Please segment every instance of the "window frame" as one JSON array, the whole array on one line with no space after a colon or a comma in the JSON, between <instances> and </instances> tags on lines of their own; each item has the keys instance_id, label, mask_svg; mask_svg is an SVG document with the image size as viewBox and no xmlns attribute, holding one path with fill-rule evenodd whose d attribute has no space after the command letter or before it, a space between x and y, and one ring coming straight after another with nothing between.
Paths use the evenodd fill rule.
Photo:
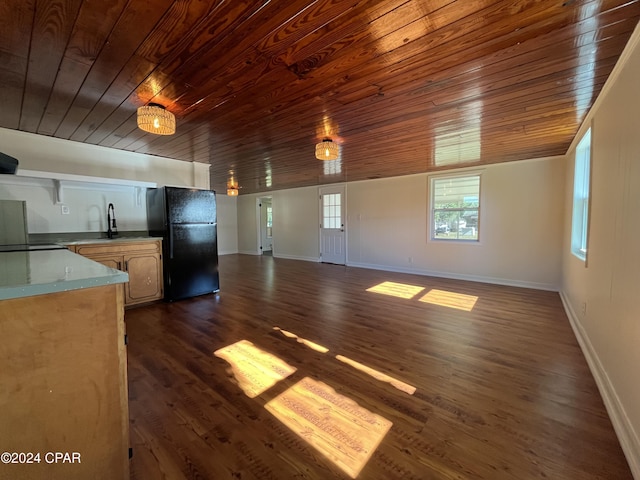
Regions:
<instances>
[{"instance_id":1,"label":"window frame","mask_svg":"<svg viewBox=\"0 0 640 480\"><path fill-rule=\"evenodd\" d=\"M588 235L590 219L590 207L591 185L592 155L593 137L590 126L582 136L575 149L574 156L571 232L571 239L570 248L573 255L582 261L586 263L588 251Z\"/></svg>"},{"instance_id":2,"label":"window frame","mask_svg":"<svg viewBox=\"0 0 640 480\"><path fill-rule=\"evenodd\" d=\"M470 171L434 175L430 175L428 183L428 210L429 224L427 229L428 241L440 243L442 242L451 243L457 243L471 245L481 245L481 239L482 193L482 171L474 170ZM478 207L459 207L448 209L435 209L435 204L436 182L442 180L469 178L472 177L478 177ZM461 211L477 210L477 222L476 227L477 231L476 238L444 238L436 236L436 212L445 210L463 212Z\"/></svg>"},{"instance_id":3,"label":"window frame","mask_svg":"<svg viewBox=\"0 0 640 480\"><path fill-rule=\"evenodd\" d=\"M323 229L337 230L343 228L344 222L342 215L342 201L343 203L342 193L338 192L332 192L330 193L325 193L321 195L322 199L321 201L322 205L321 209L321 224Z\"/></svg>"}]
</instances>

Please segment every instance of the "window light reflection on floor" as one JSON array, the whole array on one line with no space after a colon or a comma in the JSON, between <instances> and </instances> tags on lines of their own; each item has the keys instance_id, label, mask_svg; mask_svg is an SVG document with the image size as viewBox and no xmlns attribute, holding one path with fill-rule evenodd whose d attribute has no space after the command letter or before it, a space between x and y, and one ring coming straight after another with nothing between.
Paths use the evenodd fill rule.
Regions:
<instances>
[{"instance_id":1,"label":"window light reflection on floor","mask_svg":"<svg viewBox=\"0 0 640 480\"><path fill-rule=\"evenodd\" d=\"M294 373L297 369L289 365L278 357L262 350L247 340L242 340L233 344L215 351L214 355L227 361L230 365L235 378L243 392L250 398L254 398L270 388L278 382Z\"/></svg>"},{"instance_id":2,"label":"window light reflection on floor","mask_svg":"<svg viewBox=\"0 0 640 480\"><path fill-rule=\"evenodd\" d=\"M321 345L316 343L297 336L297 335L288 331L282 329L276 326L277 327L273 327L274 330L279 331L284 335L290 338L296 339L298 343L304 344L306 346L312 349L321 353L325 353L329 351L329 349Z\"/></svg>"},{"instance_id":3,"label":"window light reflection on floor","mask_svg":"<svg viewBox=\"0 0 640 480\"><path fill-rule=\"evenodd\" d=\"M376 293L393 296L406 299L411 299L424 290L424 287L400 283L386 281L369 288L365 291Z\"/></svg>"},{"instance_id":4,"label":"window light reflection on floor","mask_svg":"<svg viewBox=\"0 0 640 480\"><path fill-rule=\"evenodd\" d=\"M392 422L363 408L351 399L338 393L328 385L310 378L306 377L266 404L265 408L290 429L350 476L355 479L392 426Z\"/></svg>"},{"instance_id":5,"label":"window light reflection on floor","mask_svg":"<svg viewBox=\"0 0 640 480\"><path fill-rule=\"evenodd\" d=\"M463 294L435 289L432 289L419 300L423 302L466 311L471 311L474 307L478 298L477 296Z\"/></svg>"},{"instance_id":6,"label":"window light reflection on floor","mask_svg":"<svg viewBox=\"0 0 640 480\"><path fill-rule=\"evenodd\" d=\"M417 388L399 380L351 359L341 355L336 355L336 359L353 367L360 371L366 373L377 380L388 383L397 389L411 395L415 393L416 389Z\"/></svg>"}]
</instances>

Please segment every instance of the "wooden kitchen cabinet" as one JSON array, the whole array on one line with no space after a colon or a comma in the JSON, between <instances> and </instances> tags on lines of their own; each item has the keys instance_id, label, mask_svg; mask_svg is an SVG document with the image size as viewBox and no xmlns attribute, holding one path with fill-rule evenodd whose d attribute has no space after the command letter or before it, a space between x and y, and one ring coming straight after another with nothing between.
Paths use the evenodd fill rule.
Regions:
<instances>
[{"instance_id":1,"label":"wooden kitchen cabinet","mask_svg":"<svg viewBox=\"0 0 640 480\"><path fill-rule=\"evenodd\" d=\"M101 242L76 245L76 253L84 256L111 268L127 272L129 276L129 282L124 285L124 292L125 306L130 306L145 303L163 298L163 278L161 250L161 240L141 241L134 241L119 240L115 241Z\"/></svg>"},{"instance_id":2,"label":"wooden kitchen cabinet","mask_svg":"<svg viewBox=\"0 0 640 480\"><path fill-rule=\"evenodd\" d=\"M129 480L129 427L126 350L122 283L113 284L10 299L0 301L0 336L3 340L0 357L0 371L2 375L0 427L0 451L40 453L40 462L0 465L0 478L30 480L61 479ZM45 452L74 452L74 462L52 464L53 457ZM62 259L61 268L70 263ZM80 270L76 264L74 274Z\"/></svg>"}]
</instances>

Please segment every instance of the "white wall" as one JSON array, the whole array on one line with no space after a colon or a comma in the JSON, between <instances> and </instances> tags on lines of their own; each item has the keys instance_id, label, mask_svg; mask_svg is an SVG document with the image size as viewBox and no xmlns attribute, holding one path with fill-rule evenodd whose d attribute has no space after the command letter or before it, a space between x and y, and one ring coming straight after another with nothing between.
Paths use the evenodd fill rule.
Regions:
<instances>
[{"instance_id":1,"label":"white wall","mask_svg":"<svg viewBox=\"0 0 640 480\"><path fill-rule=\"evenodd\" d=\"M270 192L272 198L273 216L272 250L274 256L302 260L319 261L319 218L318 187L305 187L300 188ZM260 253L258 249L258 214L257 199L265 196L261 194L241 195L238 198L238 249L240 253L256 255Z\"/></svg>"},{"instance_id":2,"label":"white wall","mask_svg":"<svg viewBox=\"0 0 640 480\"><path fill-rule=\"evenodd\" d=\"M218 230L217 228L218 242L218 252L220 255L238 253L238 228L237 201L238 197L227 197L224 192L217 192L216 196L217 204Z\"/></svg>"},{"instance_id":3,"label":"white wall","mask_svg":"<svg viewBox=\"0 0 640 480\"><path fill-rule=\"evenodd\" d=\"M0 128L0 151L18 159L19 163L19 170L31 170L120 179L154 182L160 185L209 188L208 164L200 164L136 153L23 132Z\"/></svg>"},{"instance_id":4,"label":"white wall","mask_svg":"<svg viewBox=\"0 0 640 480\"><path fill-rule=\"evenodd\" d=\"M319 261L319 204L317 187L305 187L276 192L272 196L273 219L272 246L274 256L306 260Z\"/></svg>"},{"instance_id":5,"label":"white wall","mask_svg":"<svg viewBox=\"0 0 640 480\"><path fill-rule=\"evenodd\" d=\"M564 158L551 158L487 166L482 168L481 205L481 240L479 244L428 241L428 178L426 174L347 183L346 188L347 265L468 279L555 290L560 287L565 176ZM271 192L273 199L273 232L274 256L319 261L319 199L317 186L297 189ZM259 195L241 195L239 202L238 218L240 252L257 254L256 212L255 200Z\"/></svg>"},{"instance_id":6,"label":"white wall","mask_svg":"<svg viewBox=\"0 0 640 480\"><path fill-rule=\"evenodd\" d=\"M106 211L108 203L115 203L118 231L146 231L146 199L143 190L130 186L91 183L92 178L150 182L160 185L209 188L209 165L139 154L0 128L0 151L19 159L19 173L26 171L39 171L52 173L45 179L6 175L0 177L0 199L27 200L29 233L96 232L106 232ZM218 195L218 246L221 253L234 253L238 251L236 201L223 194ZM56 190L53 179L58 174L63 177L67 175L83 175L85 182L65 181L63 204L56 203ZM62 205L69 208L69 214L62 215Z\"/></svg>"},{"instance_id":7,"label":"white wall","mask_svg":"<svg viewBox=\"0 0 640 480\"><path fill-rule=\"evenodd\" d=\"M555 290L559 289L561 273L560 269L564 181L564 161L560 157L486 166L472 171L481 173L480 243L476 244L463 242L430 241L428 229L428 175L420 175L384 180L367 181L348 184L347 200L348 218L348 259L350 264L375 268L407 271L417 273Z\"/></svg>"},{"instance_id":8,"label":"white wall","mask_svg":"<svg viewBox=\"0 0 640 480\"><path fill-rule=\"evenodd\" d=\"M118 231L147 231L145 189L124 186L87 184L80 182L68 182L64 189L64 202L60 204L55 203L55 192L54 183L51 179L21 178L4 174L0 179L0 199L13 200L23 200L27 202L28 231L34 234L42 233L107 232L106 211L109 203L115 204ZM218 234L218 249L220 254L238 253L237 197L228 197L223 193L217 194ZM69 214L62 214L62 206L69 208Z\"/></svg>"},{"instance_id":9,"label":"white wall","mask_svg":"<svg viewBox=\"0 0 640 480\"><path fill-rule=\"evenodd\" d=\"M635 477L640 479L640 383L637 371L640 364L640 304L637 299L640 288L640 107L639 83L640 75L640 29L636 28L634 35L590 115L592 122L592 161L590 217L587 266L570 253L571 213L571 197L573 189L573 170L574 148L568 153L566 197L562 297L578 338L597 381L622 445ZM588 121L581 131L581 135L588 126Z\"/></svg>"},{"instance_id":10,"label":"white wall","mask_svg":"<svg viewBox=\"0 0 640 480\"><path fill-rule=\"evenodd\" d=\"M238 253L257 255L260 254L258 247L257 238L258 233L257 226L256 200L257 196L253 195L241 195L237 197L238 244Z\"/></svg>"},{"instance_id":11,"label":"white wall","mask_svg":"<svg viewBox=\"0 0 640 480\"><path fill-rule=\"evenodd\" d=\"M0 199L26 201L27 209L28 230L30 234L78 232L106 232L107 228L106 215L108 203L114 203L117 222L118 231L147 231L146 212L146 199L143 191L139 192L133 187L125 187L77 183L64 189L64 202L60 204L55 203L56 195L53 181L46 179L20 179L14 176L1 176L0 181ZM68 208L69 214L62 214L62 206Z\"/></svg>"}]
</instances>

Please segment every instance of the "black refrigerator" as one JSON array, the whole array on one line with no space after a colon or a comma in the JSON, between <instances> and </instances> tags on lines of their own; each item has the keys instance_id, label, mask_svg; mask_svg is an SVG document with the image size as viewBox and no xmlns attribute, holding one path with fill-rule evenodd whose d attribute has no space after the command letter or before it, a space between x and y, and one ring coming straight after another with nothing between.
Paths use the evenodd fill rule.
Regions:
<instances>
[{"instance_id":1,"label":"black refrigerator","mask_svg":"<svg viewBox=\"0 0 640 480\"><path fill-rule=\"evenodd\" d=\"M217 248L217 217L215 192L211 191L173 187L147 189L147 214L149 235L163 237L163 264L165 300L173 301L219 291L218 255Z\"/></svg>"}]
</instances>

